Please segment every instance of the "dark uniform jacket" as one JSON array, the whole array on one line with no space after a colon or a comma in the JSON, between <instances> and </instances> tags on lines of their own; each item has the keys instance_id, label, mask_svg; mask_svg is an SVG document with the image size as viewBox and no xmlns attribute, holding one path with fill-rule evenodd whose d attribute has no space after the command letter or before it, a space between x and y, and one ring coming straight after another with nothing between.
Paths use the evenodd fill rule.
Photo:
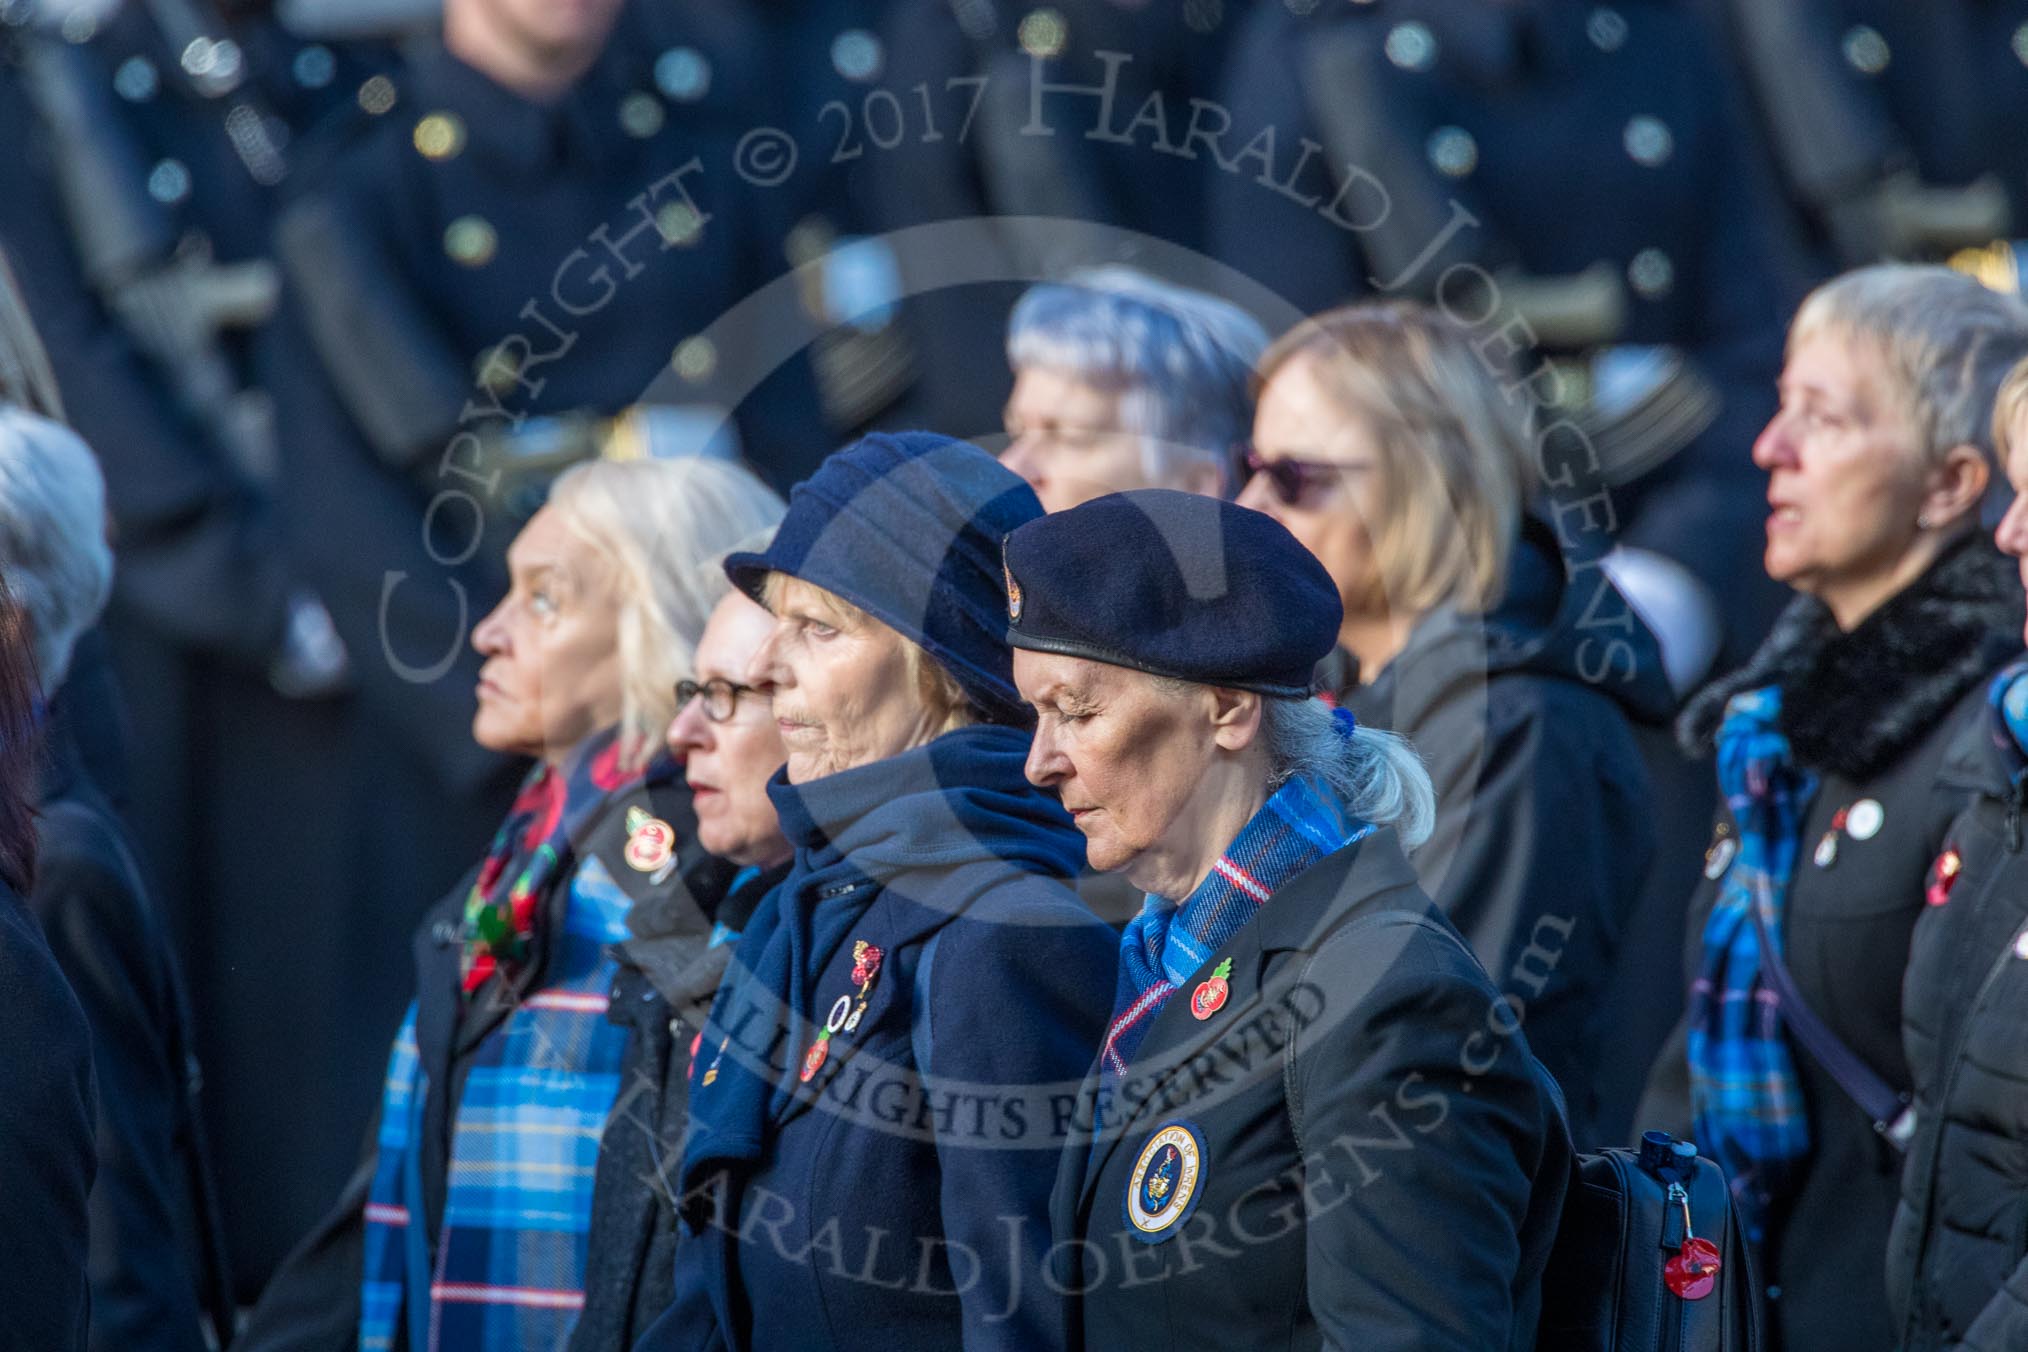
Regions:
<instances>
[{"instance_id":1,"label":"dark uniform jacket","mask_svg":"<svg viewBox=\"0 0 2028 1352\"><path fill-rule=\"evenodd\" d=\"M578 869L560 870L540 903L545 921L539 928L531 962L511 981L491 979L469 1000L461 995L462 907L477 870L427 913L412 942L418 994L416 1037L421 1069L430 1087L416 1148L431 1249L442 1229L450 1148L464 1083L482 1041L510 1015L522 997L542 989L544 978L542 935L556 932L568 907L570 885ZM349 1351L358 1344L364 1242L364 1209L374 1177L379 1114L376 1110L359 1167L327 1218L290 1255L269 1285L235 1348L258 1352L269 1349ZM576 852L580 861L595 857L638 906L661 891L703 909L731 877L729 868L697 846L687 788L673 765L657 760L644 781L616 795L588 822ZM625 861L628 808L641 807L670 825L676 833L678 867L666 882L657 885ZM407 1348L407 1322L397 1324L395 1348Z\"/></svg>"},{"instance_id":2,"label":"dark uniform jacket","mask_svg":"<svg viewBox=\"0 0 2028 1352\"><path fill-rule=\"evenodd\" d=\"M1337 685L1340 701L1365 724L1405 735L1424 758L1437 792L1436 831L1413 855L1423 886L1469 943L1499 987L1522 1004L1530 1046L1562 1084L1576 1141L1589 1147L1595 1119L1623 1117L1627 1104L1599 1102L1600 1066L1612 1053L1596 1024L1627 922L1655 852L1654 806L1633 725L1664 723L1674 703L1654 637L1600 569L1587 567L1568 582L1548 528L1530 521L1514 554L1506 598L1483 622L1448 610L1425 617L1401 652L1367 686Z\"/></svg>"},{"instance_id":3,"label":"dark uniform jacket","mask_svg":"<svg viewBox=\"0 0 2028 1352\"><path fill-rule=\"evenodd\" d=\"M1903 994L1903 1041L1915 1090L1918 1127L1902 1173L1901 1195L1887 1249L1887 1291L1904 1352L1974 1349L1985 1352L2028 1347L2028 1055L2028 857L2023 856L2025 779L2016 773L2013 757L1998 747L1989 717L1969 719L1941 770L1940 784L1972 792L1973 802L1947 830L1945 851L1931 867L1923 913L1916 922Z\"/></svg>"},{"instance_id":4,"label":"dark uniform jacket","mask_svg":"<svg viewBox=\"0 0 2028 1352\"><path fill-rule=\"evenodd\" d=\"M625 1352L673 1300L673 1264L679 1229L675 1192L687 1115L691 1063L705 1020L741 930L762 898L787 873L785 867L744 871L715 908L660 894L636 906L628 915L632 937L615 950L619 965L607 1018L633 1031L620 1073L622 1082L601 1141L593 1198L584 1306L572 1334L571 1352Z\"/></svg>"},{"instance_id":5,"label":"dark uniform jacket","mask_svg":"<svg viewBox=\"0 0 2028 1352\"><path fill-rule=\"evenodd\" d=\"M1193 1017L1194 981L1162 1009L1109 1100L1095 1148L1075 1139L1065 1156L1053 1207L1066 1288L1078 1294L1083 1347L1201 1349L1350 1347L1378 1352L1533 1348L1543 1269L1561 1211L1572 1151L1555 1089L1468 948L1424 896L1391 831L1379 832L1330 856L1278 890L1255 918L1204 964L1203 977L1230 959L1228 1000L1207 1018ZM1094 1078L1079 1099L1085 1113L1100 1089Z\"/></svg>"},{"instance_id":6,"label":"dark uniform jacket","mask_svg":"<svg viewBox=\"0 0 2028 1352\"><path fill-rule=\"evenodd\" d=\"M1681 561L1721 599L1731 661L1743 659L1785 599L1757 567L1762 479L1741 450L1771 414L1785 319L1810 279L1793 252L1782 201L1734 98L1734 82L1699 19L1674 0L1623 0L1607 7L1560 0L1390 0L1383 4L1252 7L1228 70L1225 106L1234 124L1222 144L1234 171L1211 176L1212 251L1306 313L1369 296L1408 296L1434 302L1475 329L1490 353L1512 356L1547 424L1580 416L1595 433L1585 465L1545 465L1546 478L1585 480L1573 497L1612 487L1611 507L1593 507L1598 532ZM1659 377L1658 348L1679 353L1688 376L1657 381L1640 417L1618 418L1630 370ZM1590 273L1580 293L1614 300L1531 305L1520 279L1568 279ZM1475 268L1500 279L1491 299L1474 299ZM1273 167L1239 153L1253 138ZM1560 375L1539 375L1543 355L1561 361Z\"/></svg>"},{"instance_id":7,"label":"dark uniform jacket","mask_svg":"<svg viewBox=\"0 0 2028 1352\"><path fill-rule=\"evenodd\" d=\"M222 1318L232 1309L212 1182L197 1113L196 1074L188 1008L166 935L149 902L124 833L95 786L82 774L63 719L52 720L39 807L38 870L28 901L87 1016L100 1091L97 1127L100 1167L91 1195L90 1265L92 1289L91 1347L106 1352L202 1352L206 1345L200 1311Z\"/></svg>"},{"instance_id":8,"label":"dark uniform jacket","mask_svg":"<svg viewBox=\"0 0 2028 1352\"><path fill-rule=\"evenodd\" d=\"M85 1352L88 1315L88 1202L96 1170L94 1127L97 1108L88 1025L35 920L17 892L0 883L0 991L6 1002L5 1032L0 1039L0 1219L0 1348L7 1352Z\"/></svg>"},{"instance_id":9,"label":"dark uniform jacket","mask_svg":"<svg viewBox=\"0 0 2028 1352\"><path fill-rule=\"evenodd\" d=\"M1784 690L1782 724L1797 764L1819 774L1782 920L1785 960L1804 999L1856 1055L1897 1090L1914 1087L1902 1043L1902 984L1927 875L1969 794L1938 774L1958 729L1979 713L1986 679L2020 646L2021 589L2013 568L1982 535L1957 542L1936 564L1845 634L1812 597L1795 600L1753 661L1696 696L1681 721L1684 737L1708 748L1731 694L1776 683ZM1782 1352L1892 1347L1894 1336L1880 1275L1902 1162L1855 1103L1804 1049L1790 1039L1813 1145L1789 1195L1774 1206L1762 1255L1772 1347ZM1691 1134L1685 1025L1680 1022L1655 1067L1637 1125ZM1692 897L1686 940L1686 984L1697 975L1704 926L1735 848L1730 817L1721 813L1700 890Z\"/></svg>"}]
</instances>

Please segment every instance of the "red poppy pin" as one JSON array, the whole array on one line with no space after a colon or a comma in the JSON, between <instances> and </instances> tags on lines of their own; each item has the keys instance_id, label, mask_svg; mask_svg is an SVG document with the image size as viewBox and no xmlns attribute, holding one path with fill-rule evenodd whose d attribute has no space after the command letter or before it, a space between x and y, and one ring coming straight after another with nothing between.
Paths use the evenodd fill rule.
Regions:
<instances>
[{"instance_id":1,"label":"red poppy pin","mask_svg":"<svg viewBox=\"0 0 2028 1352\"><path fill-rule=\"evenodd\" d=\"M1229 978L1233 961L1228 957L1220 962L1208 979L1198 985L1191 998L1190 1008L1194 1017L1200 1021L1208 1019L1222 1008L1229 998Z\"/></svg>"}]
</instances>

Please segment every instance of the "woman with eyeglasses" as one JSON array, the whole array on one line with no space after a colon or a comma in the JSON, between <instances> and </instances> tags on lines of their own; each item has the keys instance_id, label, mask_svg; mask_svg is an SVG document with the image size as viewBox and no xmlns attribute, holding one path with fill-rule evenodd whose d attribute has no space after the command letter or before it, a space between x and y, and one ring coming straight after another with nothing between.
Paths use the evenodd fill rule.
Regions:
<instances>
[{"instance_id":1,"label":"woman with eyeglasses","mask_svg":"<svg viewBox=\"0 0 2028 1352\"><path fill-rule=\"evenodd\" d=\"M1250 478L1238 501L1277 518L1326 565L1344 606L1338 652L1319 667L1320 684L1365 725L1404 734L1424 757L1438 794L1435 833L1413 856L1422 885L1474 947L1486 969L1523 1013L1528 1043L1563 1084L1580 1144L1609 1107L1595 1101L1601 1051L1592 1029L1625 922L1655 849L1649 784L1630 724L1665 720L1674 701L1651 633L1595 566L1567 573L1557 537L1523 512L1533 478L1526 426L1465 329L1432 310L1405 302L1346 307L1305 320L1263 355Z\"/></svg>"},{"instance_id":2,"label":"woman with eyeglasses","mask_svg":"<svg viewBox=\"0 0 2028 1352\"><path fill-rule=\"evenodd\" d=\"M584 1309L572 1336L571 1352L626 1352L672 1299L673 1264L678 1233L672 1192L687 1122L691 1065L705 1018L738 940L759 902L787 873L792 851L767 790L787 756L766 692L745 683L746 672L775 623L764 607L735 590L720 600L697 645L693 676L676 684L676 713L666 732L667 749L684 764L699 843L740 870L710 915L676 897L660 898L629 912L630 937L618 945L610 1017L634 1032L621 1074L622 1091L606 1124L594 1189Z\"/></svg>"},{"instance_id":3,"label":"woman with eyeglasses","mask_svg":"<svg viewBox=\"0 0 2028 1352\"><path fill-rule=\"evenodd\" d=\"M534 761L501 829L462 886L427 913L413 945L418 991L392 1047L377 1124L363 1162L330 1218L290 1257L265 1294L240 1345L249 1348L553 1348L566 1345L583 1302L594 1178L602 1133L622 1093L630 1026L611 1016L615 945L630 941L636 910L704 947L733 869L700 846L681 770L662 751L677 688L724 583L707 562L780 519L782 501L742 467L716 460L685 459L587 463L565 473L509 548L510 591L472 633L482 664L473 738L489 750Z\"/></svg>"},{"instance_id":4,"label":"woman with eyeglasses","mask_svg":"<svg viewBox=\"0 0 2028 1352\"><path fill-rule=\"evenodd\" d=\"M1071 1336L1065 1292L1051 1280L1049 1198L1079 1085L1091 1064L1111 1001L1117 940L1068 886L1085 861L1084 840L1056 795L1025 779L1032 716L1013 685L1001 545L1015 528L1043 514L1033 490L980 449L932 433L871 434L837 453L794 491L786 519L766 549L726 560L734 585L765 604L773 620L741 680L765 689L787 760L767 787L795 860L746 925L691 1066L688 1129L671 1191L684 1231L675 1248L673 1304L636 1345L638 1352L729 1349L1056 1349ZM698 759L699 783L725 785L723 760Z\"/></svg>"}]
</instances>

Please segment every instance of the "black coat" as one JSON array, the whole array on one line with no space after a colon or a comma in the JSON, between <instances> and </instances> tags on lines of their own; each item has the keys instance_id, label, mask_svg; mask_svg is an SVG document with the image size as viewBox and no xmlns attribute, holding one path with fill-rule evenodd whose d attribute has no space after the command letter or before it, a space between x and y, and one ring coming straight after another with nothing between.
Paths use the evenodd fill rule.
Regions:
<instances>
[{"instance_id":1,"label":"black coat","mask_svg":"<svg viewBox=\"0 0 2028 1352\"><path fill-rule=\"evenodd\" d=\"M105 1352L202 1352L206 1345L200 1312L223 1318L232 1310L211 1177L199 1120L187 1005L165 932L150 905L124 832L93 784L82 773L61 717L52 720L39 805L38 870L28 901L88 1019L100 1094L97 1135L100 1169L90 1197L91 1348Z\"/></svg>"},{"instance_id":2,"label":"black coat","mask_svg":"<svg viewBox=\"0 0 2028 1352\"><path fill-rule=\"evenodd\" d=\"M1327 858L1284 887L1203 967L1202 977L1230 958L1229 1000L1206 1020L1192 1017L1193 978L1158 1015L1113 1094L1096 1148L1074 1138L1060 1172L1053 1210L1059 1252L1082 1266L1062 1279L1079 1297L1083 1345L1097 1352L1130 1346L1198 1349L1335 1347L1470 1352L1533 1348L1543 1270L1562 1206L1572 1151L1555 1090L1523 1037L1495 1013L1501 997L1459 937L1423 895L1391 832L1380 832ZM1126 1211L1146 1160L1160 1160L1165 1139L1182 1145L1184 1175L1169 1205L1189 1209L1150 1238ZM1079 1104L1088 1113L1100 1082L1088 1079Z\"/></svg>"},{"instance_id":3,"label":"black coat","mask_svg":"<svg viewBox=\"0 0 2028 1352\"><path fill-rule=\"evenodd\" d=\"M461 993L461 921L465 899L476 870L427 913L412 942L418 1006L415 1032L420 1065L429 1087L416 1148L432 1254L442 1226L456 1105L480 1045L544 979L544 935L559 928L578 867L595 857L639 905L660 889L671 896L716 897L730 878L730 869L698 846L687 786L658 762L645 782L618 794L588 823L575 851L579 864L561 871L540 903L544 917L530 963L511 980L491 979L468 1000ZM235 1345L238 1352L351 1352L358 1340L365 1207L377 1162L378 1109L357 1168L331 1212L280 1267ZM678 867L664 883L654 884L625 862L627 808L639 805L674 828L678 845ZM395 1352L408 1348L405 1319L397 1324Z\"/></svg>"},{"instance_id":4,"label":"black coat","mask_svg":"<svg viewBox=\"0 0 2028 1352\"><path fill-rule=\"evenodd\" d=\"M2001 752L1989 717L1969 719L1943 766L1940 782L1975 795L1945 836L1959 866L1954 878L1943 854L1929 875L1928 904L1915 926L1903 994L1903 1042L1915 1090L1919 1125L1902 1172L1901 1195L1887 1249L1887 1292L1905 1352L1960 1349L1994 1352L2028 1347L2028 1057L2028 947L2028 856L2023 855L2023 810L2028 780L2017 776L2011 755Z\"/></svg>"},{"instance_id":5,"label":"black coat","mask_svg":"<svg viewBox=\"0 0 2028 1352\"><path fill-rule=\"evenodd\" d=\"M12 888L0 883L0 993L6 1004L5 1032L0 1041L0 1197L0 1348L7 1352L84 1352L88 1318L88 1199L97 1166L93 1127L97 1111L88 1025L32 914Z\"/></svg>"},{"instance_id":6,"label":"black coat","mask_svg":"<svg viewBox=\"0 0 2028 1352\"><path fill-rule=\"evenodd\" d=\"M1619 956L1621 934L1645 881L1655 848L1654 809L1634 723L1660 724L1674 709L1655 639L1601 570L1586 567L1566 582L1556 544L1545 526L1530 521L1514 554L1505 601L1483 622L1445 609L1423 619L1402 651L1366 686L1342 686L1339 698L1364 724L1401 733L1423 755L1438 795L1435 832L1413 855L1423 887L1467 940L1499 987L1522 1005L1530 1045L1565 1090L1575 1140L1592 1145L1594 1119L1623 1117L1625 1104L1599 1102L1596 1071L1615 1045L1596 1028L1602 999Z\"/></svg>"},{"instance_id":7,"label":"black coat","mask_svg":"<svg viewBox=\"0 0 2028 1352\"><path fill-rule=\"evenodd\" d=\"M627 920L634 937L620 945L609 1020L632 1029L617 1097L601 1140L593 1198L584 1306L572 1334L571 1352L625 1352L672 1301L675 1246L680 1232L674 1193L687 1115L691 1061L712 1000L733 953L737 937L763 896L787 873L786 865L747 876L711 908L712 897L700 896L694 906L683 898L659 895L632 909Z\"/></svg>"},{"instance_id":8,"label":"black coat","mask_svg":"<svg viewBox=\"0 0 2028 1352\"><path fill-rule=\"evenodd\" d=\"M2021 589L2013 568L1982 536L1964 540L1847 634L1813 598L1795 600L1752 662L1701 692L1687 708L1679 731L1698 749L1709 748L1730 695L1776 683L1783 689L1782 727L1798 764L1819 774L1782 920L1785 959L1805 1000L1858 1057L1899 1091L1913 1088L1902 1046L1902 980L1927 873L1968 794L1938 775L1957 728L1978 712L1986 679L2020 645ZM1836 1347L1862 1352L1893 1346L1892 1326L1879 1275L1896 1199L1900 1160L1868 1118L1806 1051L1791 1042L1813 1143L1789 1193L1772 1209L1763 1256L1771 1347L1780 1352ZM1685 1024L1680 1023L1656 1065L1637 1125L1691 1134ZM1730 817L1721 813L1702 886L1692 899L1686 941L1686 983L1697 976L1702 934L1732 852ZM1878 804L1880 826L1868 839L1832 825L1841 813L1864 799Z\"/></svg>"}]
</instances>

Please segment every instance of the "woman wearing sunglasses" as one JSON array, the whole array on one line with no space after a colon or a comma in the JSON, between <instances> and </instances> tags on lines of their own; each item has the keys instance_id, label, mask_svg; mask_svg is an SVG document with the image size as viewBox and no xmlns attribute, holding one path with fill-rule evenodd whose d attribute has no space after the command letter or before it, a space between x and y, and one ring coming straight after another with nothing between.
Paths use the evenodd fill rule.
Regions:
<instances>
[{"instance_id":1,"label":"woman wearing sunglasses","mask_svg":"<svg viewBox=\"0 0 2028 1352\"><path fill-rule=\"evenodd\" d=\"M1568 581L1555 536L1522 514L1532 475L1523 421L1463 329L1430 309L1399 303L1345 307L1305 321L1264 354L1249 482L1238 500L1278 519L1326 565L1344 606L1338 652L1319 668L1324 689L1368 725L1404 734L1425 758L1438 794L1435 834L1413 857L1421 881L1524 1014L1528 1043L1563 1083L1580 1143L1609 1106L1596 1101L1597 1044L1590 1036L1624 923L1654 855L1651 794L1629 721L1661 722L1673 703L1654 638L1595 567Z\"/></svg>"}]
</instances>

